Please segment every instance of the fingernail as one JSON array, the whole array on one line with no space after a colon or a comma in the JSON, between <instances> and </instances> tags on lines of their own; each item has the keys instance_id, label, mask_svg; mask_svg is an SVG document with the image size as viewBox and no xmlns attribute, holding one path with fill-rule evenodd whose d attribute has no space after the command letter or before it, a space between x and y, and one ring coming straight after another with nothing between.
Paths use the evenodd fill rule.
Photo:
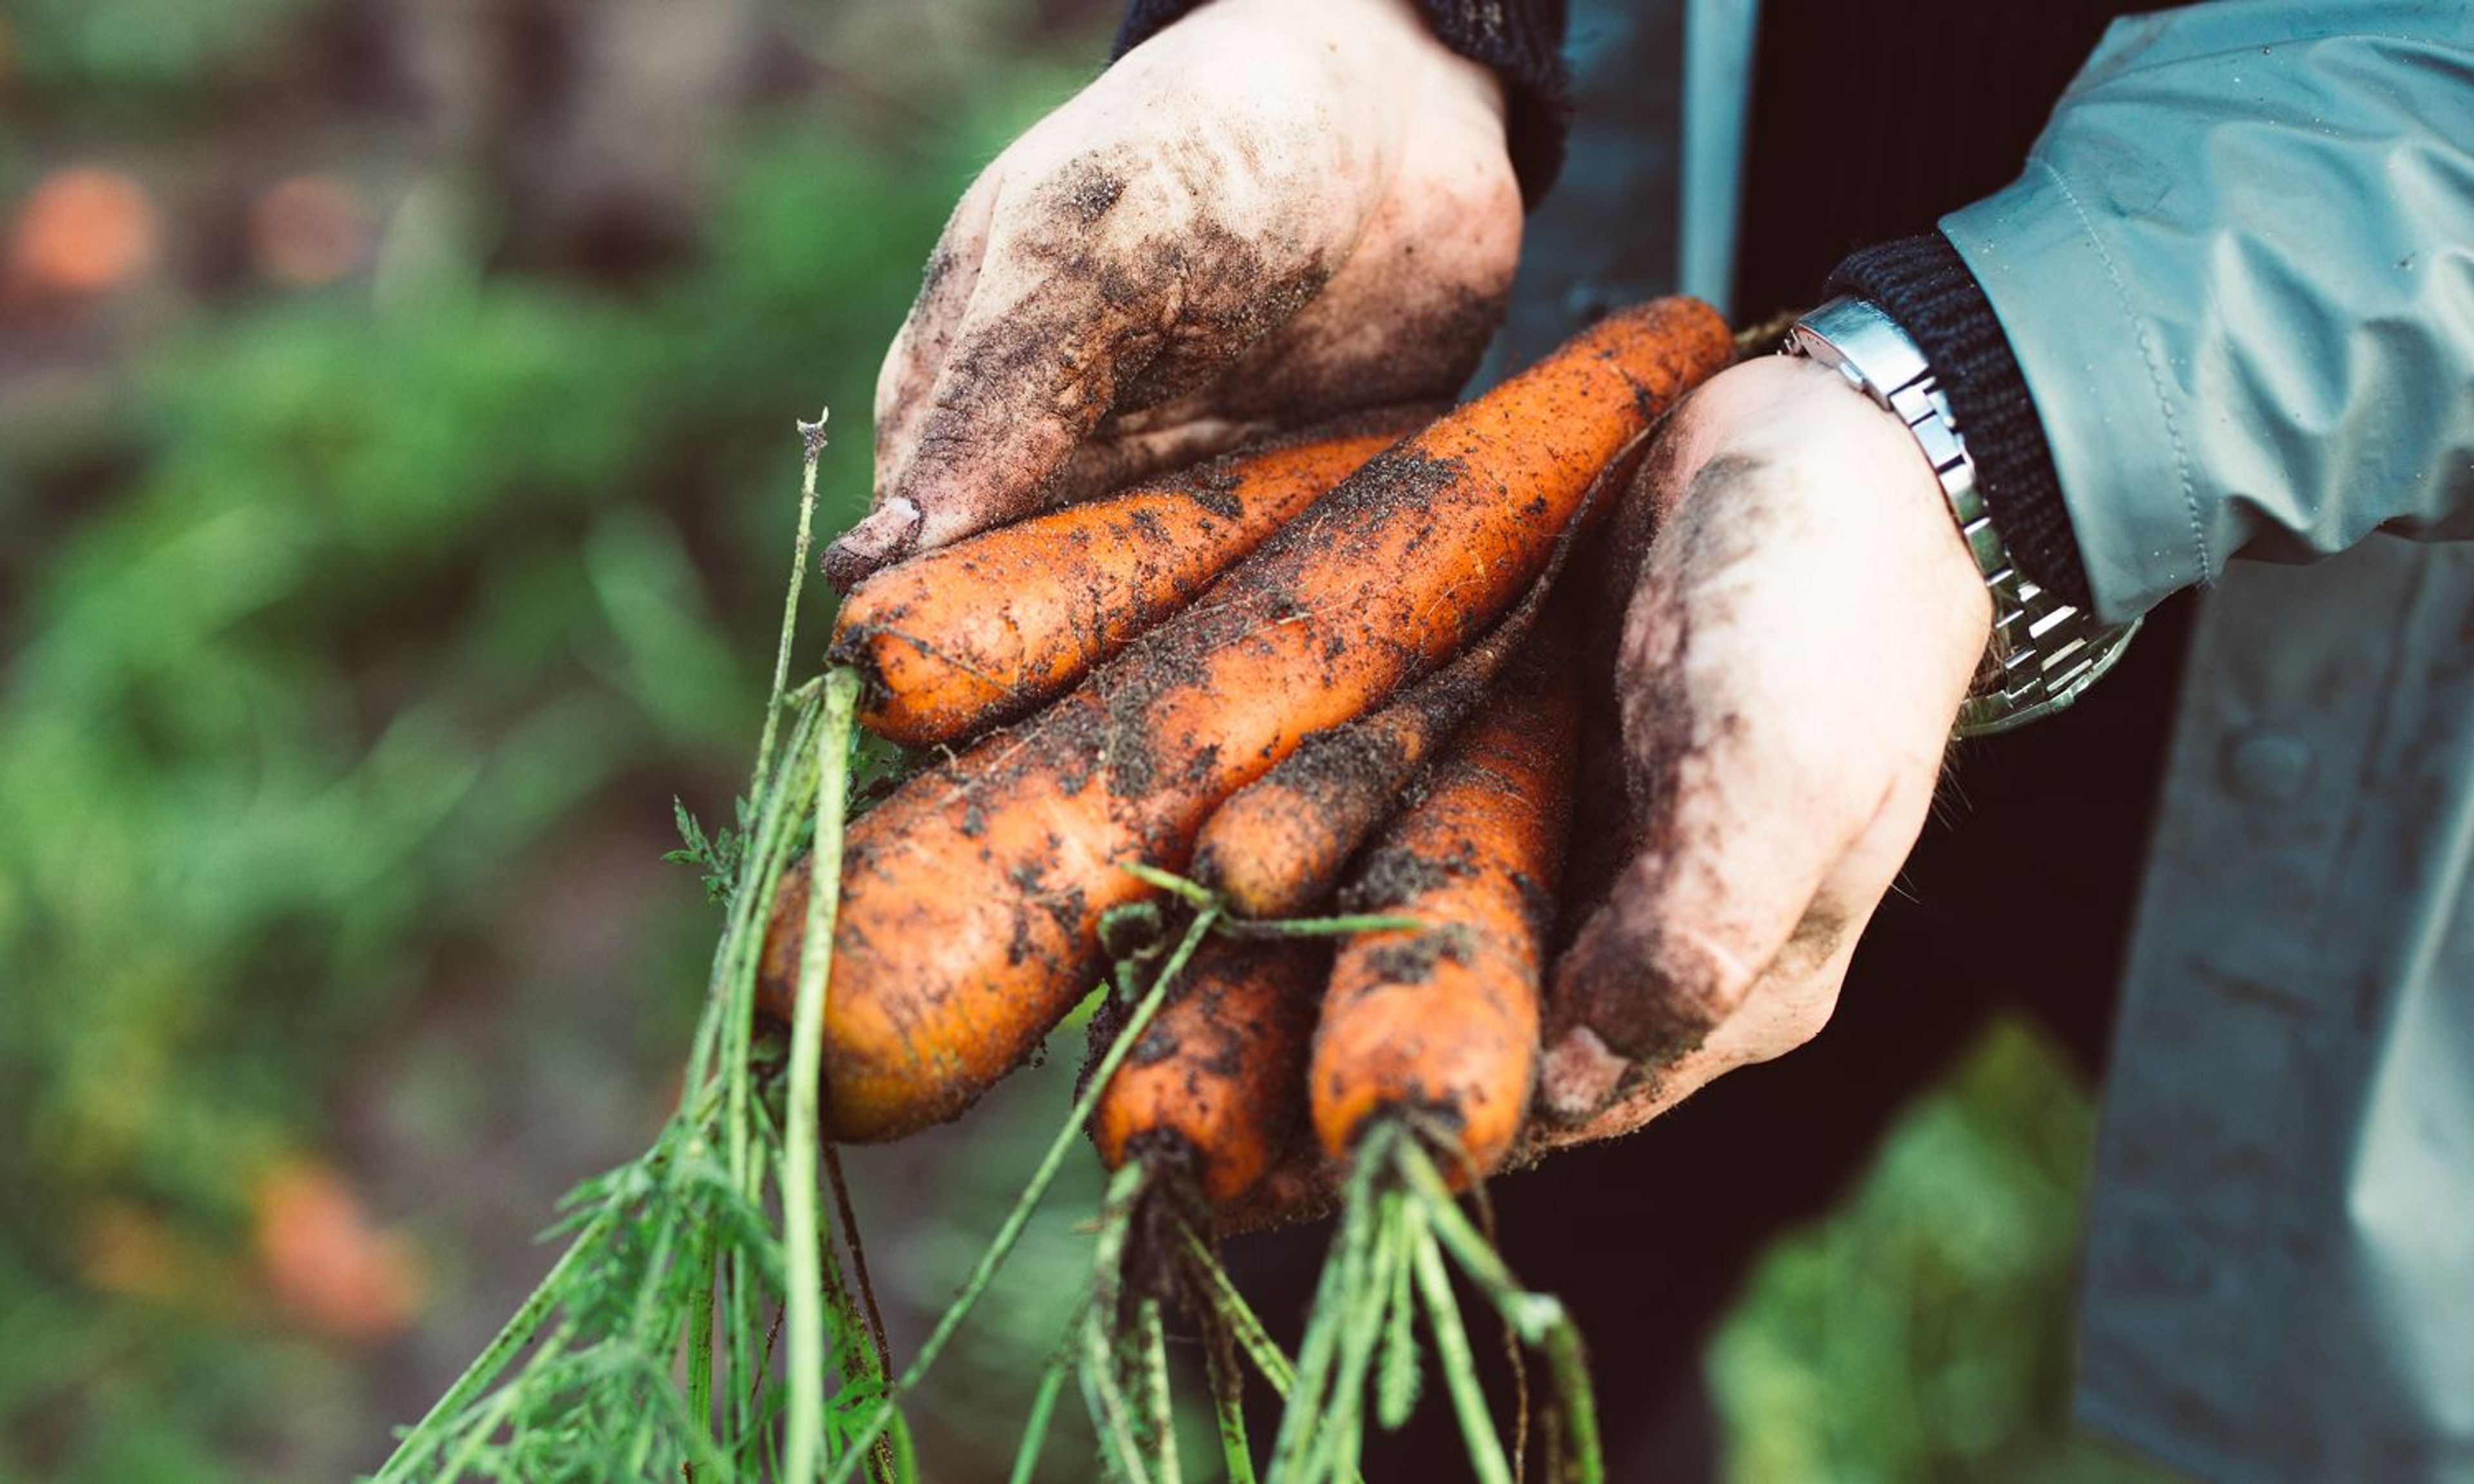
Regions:
<instances>
[{"instance_id":1,"label":"fingernail","mask_svg":"<svg viewBox=\"0 0 2474 1484\"><path fill-rule=\"evenodd\" d=\"M897 497L887 501L828 546L819 563L825 577L837 590L845 592L871 573L909 554L923 519L917 507L908 499Z\"/></svg>"},{"instance_id":2,"label":"fingernail","mask_svg":"<svg viewBox=\"0 0 2474 1484\"><path fill-rule=\"evenodd\" d=\"M1592 1114L1613 1099L1631 1064L1607 1046L1593 1031L1584 1026L1569 1030L1545 1051L1540 1076L1541 1094L1548 1112L1560 1121L1573 1122Z\"/></svg>"}]
</instances>

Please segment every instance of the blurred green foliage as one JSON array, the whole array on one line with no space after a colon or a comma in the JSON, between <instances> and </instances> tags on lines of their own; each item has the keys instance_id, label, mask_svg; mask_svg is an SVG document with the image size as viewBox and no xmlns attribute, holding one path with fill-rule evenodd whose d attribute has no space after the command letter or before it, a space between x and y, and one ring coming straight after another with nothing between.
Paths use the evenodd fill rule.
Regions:
<instances>
[{"instance_id":1,"label":"blurred green foliage","mask_svg":"<svg viewBox=\"0 0 2474 1484\"><path fill-rule=\"evenodd\" d=\"M734 776L752 751L795 488L794 417L840 403L824 524L846 522L865 491L865 405L875 365L943 211L943 198L819 131L780 128L743 140L699 262L632 300L524 277L457 278L243 304L203 320L148 357L127 418L144 450L134 476L54 550L10 626L20 634L0 708L0 1470L99 1479L219 1477L213 1457L260 1457L313 1357L249 1312L252 1185L294 1150L317 1144L350 1076L414 995L487 946L484 926L543 884L542 840L633 772L657 771L672 788ZM682 978L613 986L683 1029Z\"/></svg>"},{"instance_id":2,"label":"blurred green foliage","mask_svg":"<svg viewBox=\"0 0 2474 1484\"><path fill-rule=\"evenodd\" d=\"M2167 1476L2069 1427L2071 1291L2094 1113L2065 1057L2026 1022L1999 1024L1945 1084L1907 1113L1859 1188L1824 1223L1781 1241L1758 1267L1737 1310L1714 1343L1708 1365L1732 1437L1730 1474L1736 1484L1901 1484L1928 1480L1998 1480L2007 1484L2149 1484Z\"/></svg>"},{"instance_id":3,"label":"blurred green foliage","mask_svg":"<svg viewBox=\"0 0 2474 1484\"><path fill-rule=\"evenodd\" d=\"M19 0L9 12L16 71L55 107L75 107L79 111L118 112L197 102L201 84L265 49L278 25L305 10L312 0L224 0L212 6L161 5L154 0Z\"/></svg>"}]
</instances>

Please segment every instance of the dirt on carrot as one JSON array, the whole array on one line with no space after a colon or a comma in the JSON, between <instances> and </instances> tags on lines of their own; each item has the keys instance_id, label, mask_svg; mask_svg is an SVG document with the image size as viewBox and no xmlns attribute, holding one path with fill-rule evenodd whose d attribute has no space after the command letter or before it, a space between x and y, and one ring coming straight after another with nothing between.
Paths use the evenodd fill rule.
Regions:
<instances>
[{"instance_id":1,"label":"dirt on carrot","mask_svg":"<svg viewBox=\"0 0 2474 1484\"><path fill-rule=\"evenodd\" d=\"M1152 1021L1102 1094L1093 1118L1092 1137L1109 1169L1138 1158L1166 1171L1187 1171L1209 1207L1220 1208L1244 1199L1291 1148L1303 1123L1307 1050L1330 954L1326 945L1308 942L1214 938L1196 954L1170 1001ZM1106 1042L1095 1034L1095 1057Z\"/></svg>"},{"instance_id":2,"label":"dirt on carrot","mask_svg":"<svg viewBox=\"0 0 2474 1484\"><path fill-rule=\"evenodd\" d=\"M1538 1059L1542 967L1565 833L1578 702L1570 678L1532 654L1504 690L1440 759L1420 800L1389 826L1344 899L1348 909L1411 916L1429 926L1354 936L1339 949L1317 1035L1311 1082L1315 1123L1328 1156L1344 1160L1374 1119L1409 1115L1451 1143L1446 1170L1462 1181L1492 1171L1512 1150L1526 1113Z\"/></svg>"},{"instance_id":3,"label":"dirt on carrot","mask_svg":"<svg viewBox=\"0 0 2474 1484\"><path fill-rule=\"evenodd\" d=\"M837 614L829 657L861 676L861 721L881 734L910 747L951 743L1015 717L1062 691L1146 629L1196 599L1226 568L1375 454L1440 410L1412 406L1343 419L1107 496L1066 507L957 542L874 574L849 593Z\"/></svg>"}]
</instances>

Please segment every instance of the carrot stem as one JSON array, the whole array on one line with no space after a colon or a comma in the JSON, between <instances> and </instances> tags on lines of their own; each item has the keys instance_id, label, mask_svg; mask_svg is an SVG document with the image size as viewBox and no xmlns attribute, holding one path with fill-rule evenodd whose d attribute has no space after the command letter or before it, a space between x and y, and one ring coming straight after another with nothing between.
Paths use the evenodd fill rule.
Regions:
<instances>
[{"instance_id":1,"label":"carrot stem","mask_svg":"<svg viewBox=\"0 0 2474 1484\"><path fill-rule=\"evenodd\" d=\"M809 863L811 885L792 1021L782 1187L786 1257L789 1387L784 1465L787 1477L803 1483L815 1477L821 1461L825 1397L824 1280L820 1265L823 1238L818 1207L820 1096L825 997L842 868L842 823L847 802L848 748L858 684L852 672L837 669L829 679L823 697L824 720L816 737L815 831Z\"/></svg>"},{"instance_id":2,"label":"carrot stem","mask_svg":"<svg viewBox=\"0 0 2474 1484\"><path fill-rule=\"evenodd\" d=\"M1191 1275L1199 1278L1203 1296L1211 1310L1228 1326L1231 1334L1278 1398L1287 1399L1296 1380L1296 1366L1274 1342L1199 1233L1188 1225L1184 1233Z\"/></svg>"},{"instance_id":3,"label":"carrot stem","mask_svg":"<svg viewBox=\"0 0 2474 1484\"><path fill-rule=\"evenodd\" d=\"M1366 1383L1376 1343L1385 1332L1385 1317L1395 1291L1393 1272L1400 1259L1401 1204L1397 1190L1384 1187L1375 1194L1372 1233L1346 1306L1332 1394L1339 1406L1320 1434L1322 1446L1310 1459L1304 1477L1310 1480L1336 1478L1354 1468L1363 1433Z\"/></svg>"},{"instance_id":4,"label":"carrot stem","mask_svg":"<svg viewBox=\"0 0 2474 1484\"><path fill-rule=\"evenodd\" d=\"M1373 932L1418 930L1428 925L1423 920L1395 915L1362 914L1308 918L1273 919L1257 921L1223 916L1218 931L1235 937L1307 937L1343 936ZM1145 883L1175 896L1199 908L1209 908L1225 913L1225 904L1217 893L1190 878L1135 860L1119 860L1118 868Z\"/></svg>"},{"instance_id":5,"label":"carrot stem","mask_svg":"<svg viewBox=\"0 0 2474 1484\"><path fill-rule=\"evenodd\" d=\"M1141 1459L1141 1450L1127 1423L1128 1404L1113 1376L1114 1361L1104 1339L1086 1331L1079 1372L1089 1411L1098 1420L1101 1452L1107 1462L1109 1475L1123 1484L1151 1484Z\"/></svg>"},{"instance_id":6,"label":"carrot stem","mask_svg":"<svg viewBox=\"0 0 2474 1484\"><path fill-rule=\"evenodd\" d=\"M1156 1473L1162 1484L1181 1484L1174 1413L1172 1406L1161 1305L1156 1298L1146 1297L1139 1302L1137 1316L1137 1341L1147 1428L1157 1465Z\"/></svg>"},{"instance_id":7,"label":"carrot stem","mask_svg":"<svg viewBox=\"0 0 2474 1484\"><path fill-rule=\"evenodd\" d=\"M1369 1213L1362 1198L1370 1182L1365 1165L1352 1172L1350 1191L1321 1280L1298 1360L1297 1377L1275 1437L1273 1474L1275 1482L1294 1478L1288 1463L1314 1436L1316 1428L1322 1424L1323 1400L1337 1348L1347 1286L1359 1264L1359 1250L1368 1238Z\"/></svg>"},{"instance_id":8,"label":"carrot stem","mask_svg":"<svg viewBox=\"0 0 2474 1484\"><path fill-rule=\"evenodd\" d=\"M1095 1248L1095 1282L1082 1316L1080 1376L1087 1403L1111 1477L1131 1484L1150 1484L1152 1471L1146 1462L1145 1419L1139 1418L1120 1383L1124 1346L1110 1332L1111 1320L1122 1312L1119 1277L1132 1200L1139 1189L1141 1169L1128 1164L1112 1179Z\"/></svg>"},{"instance_id":9,"label":"carrot stem","mask_svg":"<svg viewBox=\"0 0 2474 1484\"><path fill-rule=\"evenodd\" d=\"M1073 1369L1071 1346L1061 1345L1043 1369L1007 1484L1031 1484L1056 1404L1068 1373ZM1071 1328L1079 1328L1079 1315Z\"/></svg>"},{"instance_id":10,"label":"carrot stem","mask_svg":"<svg viewBox=\"0 0 2474 1484\"><path fill-rule=\"evenodd\" d=\"M830 1475L829 1484L844 1484L853 1476L857 1458L892 1422L899 1400L916 1387L981 1298L995 1274L1015 1249L1030 1220L1080 1135L1110 1077L1133 1049L1194 952L1218 919L1214 910L1199 913L1143 998L1137 1003L1113 1045L1100 1062L989 1245L912 1360L852 1435L852 1451Z\"/></svg>"},{"instance_id":11,"label":"carrot stem","mask_svg":"<svg viewBox=\"0 0 2474 1484\"><path fill-rule=\"evenodd\" d=\"M1453 1403L1470 1461L1483 1484L1510 1484L1511 1472L1505 1465L1503 1446L1476 1379L1472 1349L1462 1323L1437 1241L1430 1227L1421 1231L1412 1259L1412 1269L1422 1294L1438 1352L1438 1365Z\"/></svg>"},{"instance_id":12,"label":"carrot stem","mask_svg":"<svg viewBox=\"0 0 2474 1484\"><path fill-rule=\"evenodd\" d=\"M836 1218L849 1254L853 1279L864 1306L867 1332L873 1346L879 1383L892 1372L887 1331L874 1289L864 1248L836 1144L826 1140L822 1149L828 1181L836 1199Z\"/></svg>"},{"instance_id":13,"label":"carrot stem","mask_svg":"<svg viewBox=\"0 0 2474 1484\"><path fill-rule=\"evenodd\" d=\"M1206 1305L1202 1308L1203 1347L1207 1377L1213 1400L1214 1416L1227 1484L1256 1484L1243 1405L1244 1377L1236 1355L1237 1347L1226 1318Z\"/></svg>"},{"instance_id":14,"label":"carrot stem","mask_svg":"<svg viewBox=\"0 0 2474 1484\"><path fill-rule=\"evenodd\" d=\"M780 715L788 697L787 682L791 658L799 605L812 544L819 456L826 445L823 428L830 415L826 408L814 423L799 422L804 451L801 493L792 569L787 594L767 707L754 773L755 785L761 787L769 773Z\"/></svg>"},{"instance_id":15,"label":"carrot stem","mask_svg":"<svg viewBox=\"0 0 2474 1484\"><path fill-rule=\"evenodd\" d=\"M722 1080L726 1093L727 1164L733 1188L749 1201L761 1199L761 1179L751 1152L752 1092L742 1055L727 1068L713 1060L750 1043L754 1015L753 981L770 904L785 874L795 817L806 808L805 791L813 781L798 765L809 756L812 729L820 724L820 709L803 709L794 727L782 778L760 775L759 797L764 800L731 903L732 922L716 961L711 993L719 993L727 1001L715 1025L716 1036L699 1047L697 1080Z\"/></svg>"},{"instance_id":16,"label":"carrot stem","mask_svg":"<svg viewBox=\"0 0 2474 1484\"><path fill-rule=\"evenodd\" d=\"M1291 937L1334 937L1371 933L1422 930L1432 925L1423 919L1399 915L1362 914L1326 917L1251 921L1231 918L1224 922L1222 931L1231 936L1271 938Z\"/></svg>"},{"instance_id":17,"label":"carrot stem","mask_svg":"<svg viewBox=\"0 0 2474 1484\"><path fill-rule=\"evenodd\" d=\"M1591 1388L1577 1327L1558 1298L1523 1288L1497 1253L1463 1212L1431 1158L1412 1141L1403 1140L1398 1157L1401 1170L1425 1200L1433 1231L1460 1267L1472 1280L1526 1345L1544 1352L1560 1395L1569 1453L1566 1472L1581 1484L1603 1484L1604 1466Z\"/></svg>"},{"instance_id":18,"label":"carrot stem","mask_svg":"<svg viewBox=\"0 0 2474 1484\"><path fill-rule=\"evenodd\" d=\"M1112 1329L1124 1315L1123 1267L1134 1211L1149 1176L1141 1161L1132 1161L1114 1172L1104 1197L1093 1255L1093 1277L1081 1323L1082 1384L1104 1452L1114 1477L1148 1480L1152 1472L1145 1457L1157 1443L1148 1406L1148 1377L1143 1377L1146 1410L1138 1415L1123 1385L1129 1338Z\"/></svg>"},{"instance_id":19,"label":"carrot stem","mask_svg":"<svg viewBox=\"0 0 2474 1484\"><path fill-rule=\"evenodd\" d=\"M1364 1351L1363 1330L1380 1328L1381 1310L1367 1316L1368 1298L1389 1299L1389 1283L1378 1284L1385 1211L1379 1179L1397 1128L1387 1121L1370 1129L1353 1163L1332 1255L1325 1263L1298 1362L1297 1376L1275 1441L1272 1477L1280 1484L1305 1484L1322 1477L1327 1438L1335 1432L1354 1432L1362 1407L1363 1359L1352 1372L1346 1360L1351 1350ZM1346 1456L1335 1463L1343 1471L1354 1466Z\"/></svg>"},{"instance_id":20,"label":"carrot stem","mask_svg":"<svg viewBox=\"0 0 2474 1484\"><path fill-rule=\"evenodd\" d=\"M576 1238L507 1323L417 1424L405 1432L396 1451L374 1477L378 1482L407 1477L413 1465L434 1451L509 1361L537 1335L560 1303L559 1292L570 1267L582 1261L617 1223L618 1208L607 1205Z\"/></svg>"},{"instance_id":21,"label":"carrot stem","mask_svg":"<svg viewBox=\"0 0 2474 1484\"><path fill-rule=\"evenodd\" d=\"M1378 1424L1391 1432L1404 1425L1416 1405L1421 1386L1420 1361L1414 1328L1416 1314L1414 1256L1420 1246L1430 1242L1420 1209L1416 1202L1402 1202L1399 1212L1401 1259L1394 1264L1391 1299L1376 1369Z\"/></svg>"},{"instance_id":22,"label":"carrot stem","mask_svg":"<svg viewBox=\"0 0 2474 1484\"><path fill-rule=\"evenodd\" d=\"M720 1268L718 1249L710 1233L700 1233L695 1260L702 1291L690 1319L686 1339L689 1378L689 1406L700 1432L709 1433L713 1427L714 1345L715 1311L719 1293Z\"/></svg>"},{"instance_id":23,"label":"carrot stem","mask_svg":"<svg viewBox=\"0 0 2474 1484\"><path fill-rule=\"evenodd\" d=\"M1115 862L1118 868L1138 880L1180 898L1198 909L1216 909L1221 905L1215 894L1199 883L1177 874L1132 859L1121 859Z\"/></svg>"}]
</instances>

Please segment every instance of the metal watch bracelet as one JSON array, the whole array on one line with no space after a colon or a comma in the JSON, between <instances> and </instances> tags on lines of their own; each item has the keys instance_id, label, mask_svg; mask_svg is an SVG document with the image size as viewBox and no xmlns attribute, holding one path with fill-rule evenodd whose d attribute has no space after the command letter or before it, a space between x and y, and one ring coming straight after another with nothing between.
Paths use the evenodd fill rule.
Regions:
<instances>
[{"instance_id":1,"label":"metal watch bracelet","mask_svg":"<svg viewBox=\"0 0 2474 1484\"><path fill-rule=\"evenodd\" d=\"M1933 469L1954 520L1993 597L1994 622L1989 649L1957 716L1956 734L1974 736L2002 731L2057 711L2071 704L2114 664L2140 625L2102 625L2094 615L2056 599L2020 571L1996 528L1977 485L1976 466L1927 357L1893 319L1868 300L1841 296L1802 317L1792 328L1784 350L1831 368L1905 426Z\"/></svg>"}]
</instances>

